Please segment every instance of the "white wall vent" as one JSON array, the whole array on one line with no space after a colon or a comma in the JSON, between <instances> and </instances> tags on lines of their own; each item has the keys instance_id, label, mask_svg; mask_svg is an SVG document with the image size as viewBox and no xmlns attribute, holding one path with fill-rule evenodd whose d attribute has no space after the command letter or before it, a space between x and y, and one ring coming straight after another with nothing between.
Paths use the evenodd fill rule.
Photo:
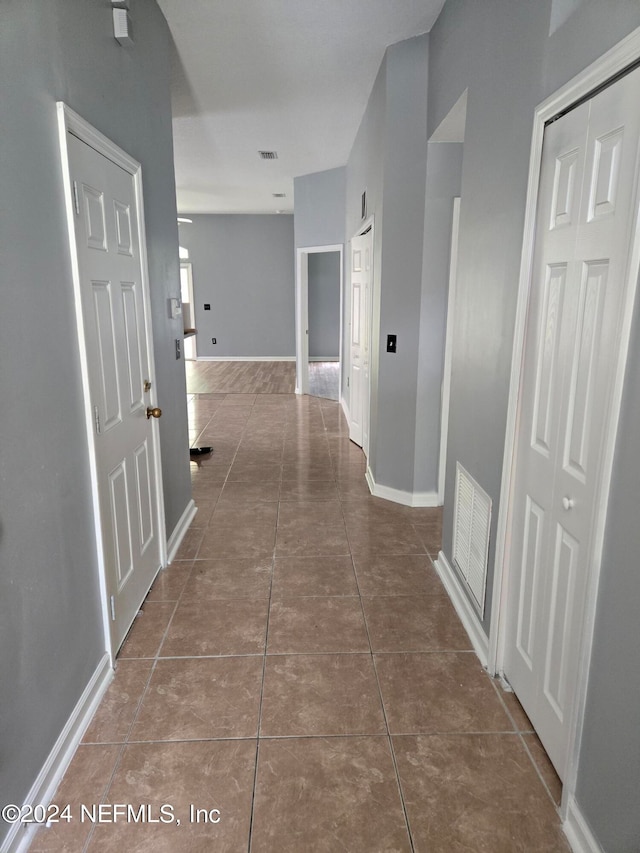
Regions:
<instances>
[{"instance_id":1,"label":"white wall vent","mask_svg":"<svg viewBox=\"0 0 640 853\"><path fill-rule=\"evenodd\" d=\"M456 463L456 476L453 539L453 560L469 589L479 609L480 615L484 615L488 555L492 502L488 495L459 463Z\"/></svg>"},{"instance_id":2,"label":"white wall vent","mask_svg":"<svg viewBox=\"0 0 640 853\"><path fill-rule=\"evenodd\" d=\"M258 153L260 158L264 160L274 160L278 159L278 155L276 151L259 150Z\"/></svg>"}]
</instances>

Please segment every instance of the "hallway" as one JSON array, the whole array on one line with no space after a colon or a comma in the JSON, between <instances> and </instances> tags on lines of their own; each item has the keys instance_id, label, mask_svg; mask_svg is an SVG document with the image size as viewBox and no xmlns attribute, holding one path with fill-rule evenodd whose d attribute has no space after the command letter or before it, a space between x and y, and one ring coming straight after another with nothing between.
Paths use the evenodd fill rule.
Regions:
<instances>
[{"instance_id":1,"label":"hallway","mask_svg":"<svg viewBox=\"0 0 640 853\"><path fill-rule=\"evenodd\" d=\"M440 510L407 508L371 497L365 482L364 454L349 441L343 413L336 402L289 394L199 393L207 367L191 369L189 411L191 444L215 446L212 456L192 466L193 493L199 512L172 565L158 577L119 655L117 673L57 793L57 804L70 804L74 820L39 831L30 851L197 851L269 853L417 851L515 853L568 851L557 814L559 783L517 702L485 674L430 562L441 546ZM79 822L80 806L99 802L151 806L147 815L157 819L163 803L181 823Z\"/></svg>"}]
</instances>

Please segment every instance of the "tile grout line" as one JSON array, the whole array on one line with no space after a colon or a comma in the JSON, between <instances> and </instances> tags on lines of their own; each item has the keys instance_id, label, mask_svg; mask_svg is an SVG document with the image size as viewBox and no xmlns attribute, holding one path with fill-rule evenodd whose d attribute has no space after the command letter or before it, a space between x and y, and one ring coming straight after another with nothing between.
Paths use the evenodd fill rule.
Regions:
<instances>
[{"instance_id":1,"label":"tile grout line","mask_svg":"<svg viewBox=\"0 0 640 853\"><path fill-rule=\"evenodd\" d=\"M518 736L533 766L535 771L541 782L556 811L559 811L559 806L556 802L544 777L539 766L532 753L524 737L524 734L532 734L538 736L533 728L526 731L519 728L501 693L501 690L494 679L488 676L495 690L502 705L513 725L515 732Z\"/></svg>"},{"instance_id":2,"label":"tile grout line","mask_svg":"<svg viewBox=\"0 0 640 853\"><path fill-rule=\"evenodd\" d=\"M247 844L247 852L251 851L254 823L255 805L257 792L258 772L261 732L262 715L266 674L267 654L269 635L270 616L275 568L279 516L280 512L280 500L278 500L272 557L271 562L271 573L267 611L262 669L262 676L259 701L256 737L254 773ZM287 419L285 416L285 432L283 430L279 486L278 494L280 498L282 480L286 424Z\"/></svg>"},{"instance_id":3,"label":"tile grout line","mask_svg":"<svg viewBox=\"0 0 640 853\"><path fill-rule=\"evenodd\" d=\"M371 662L378 691L378 696L386 730L386 738L389 748L395 775L395 779L400 800L411 851L415 850L412 832L403 792L396 758L386 710L379 679L368 622L366 618L354 557L351 554L352 565L359 597L362 616L369 644Z\"/></svg>"}]
</instances>

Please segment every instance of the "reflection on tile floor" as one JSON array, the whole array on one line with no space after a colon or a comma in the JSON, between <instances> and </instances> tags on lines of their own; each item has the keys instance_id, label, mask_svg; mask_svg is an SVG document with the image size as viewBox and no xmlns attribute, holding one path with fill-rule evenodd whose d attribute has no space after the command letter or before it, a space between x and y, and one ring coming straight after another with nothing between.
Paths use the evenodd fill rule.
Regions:
<instances>
[{"instance_id":1,"label":"reflection on tile floor","mask_svg":"<svg viewBox=\"0 0 640 853\"><path fill-rule=\"evenodd\" d=\"M213 444L213 456L192 465L193 493L200 510L172 565L159 575L120 653L115 677L60 787L56 802L70 804L74 822L39 831L31 851L198 851L268 853L422 851L426 853L568 851L556 809L561 787L529 722L512 695L506 694L483 671L431 563L441 544L440 510L410 509L371 497L364 481L364 456L348 439L346 423L336 402L282 393L256 393L261 381L255 377L251 393L193 393L189 405L192 444ZM80 804L145 806L146 821L79 822Z\"/></svg>"}]
</instances>

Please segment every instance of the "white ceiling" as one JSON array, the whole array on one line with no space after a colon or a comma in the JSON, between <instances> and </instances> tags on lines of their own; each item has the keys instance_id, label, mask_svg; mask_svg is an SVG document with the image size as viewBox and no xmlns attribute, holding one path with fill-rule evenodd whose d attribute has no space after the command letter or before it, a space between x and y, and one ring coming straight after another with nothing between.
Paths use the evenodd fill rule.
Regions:
<instances>
[{"instance_id":1,"label":"white ceiling","mask_svg":"<svg viewBox=\"0 0 640 853\"><path fill-rule=\"evenodd\" d=\"M445 0L157 0L171 29L175 45L172 79L173 120L178 210L182 213L256 213L293 212L293 177L345 165L386 47L405 39L431 30ZM258 157L258 150L277 150L278 160L265 162ZM282 191L286 199L272 197Z\"/></svg>"}]
</instances>

